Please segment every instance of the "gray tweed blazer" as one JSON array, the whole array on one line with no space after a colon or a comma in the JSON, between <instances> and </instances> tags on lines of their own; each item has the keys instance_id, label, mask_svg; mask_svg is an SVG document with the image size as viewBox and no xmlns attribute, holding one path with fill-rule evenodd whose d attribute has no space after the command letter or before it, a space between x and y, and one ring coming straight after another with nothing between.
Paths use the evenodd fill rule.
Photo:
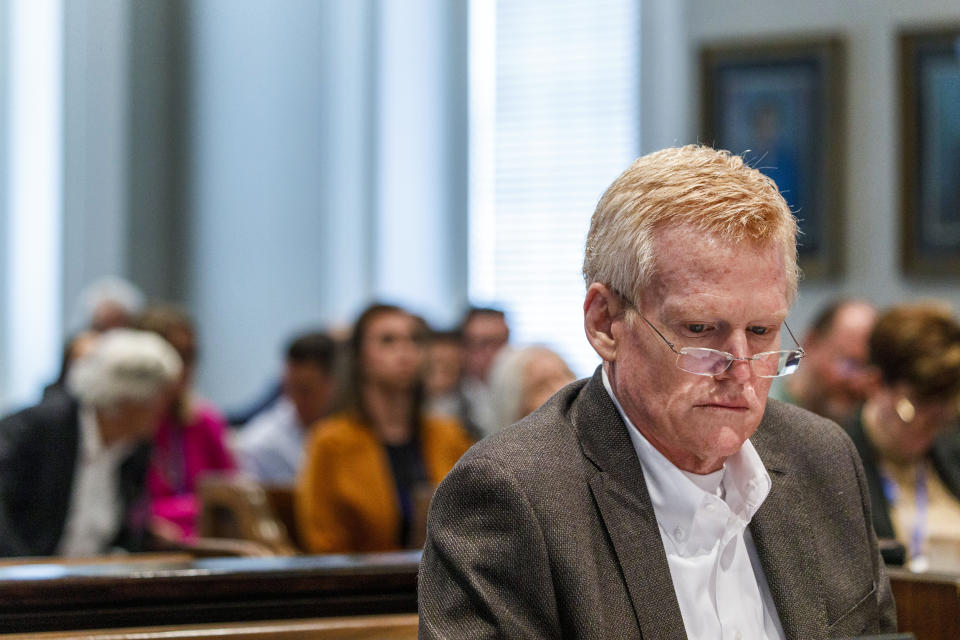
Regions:
<instances>
[{"instance_id":1,"label":"gray tweed blazer","mask_svg":"<svg viewBox=\"0 0 960 640\"><path fill-rule=\"evenodd\" d=\"M420 638L597 638L682 639L686 636L656 520L640 465L624 424L603 386L599 368L592 378L570 384L525 420L473 446L440 485L431 505L419 580ZM865 480L856 449L838 425L793 406L770 400L764 418L752 439L772 479L772 490L749 526L787 638L805 640L895 631L895 611L889 584L876 547Z\"/></svg>"}]
</instances>

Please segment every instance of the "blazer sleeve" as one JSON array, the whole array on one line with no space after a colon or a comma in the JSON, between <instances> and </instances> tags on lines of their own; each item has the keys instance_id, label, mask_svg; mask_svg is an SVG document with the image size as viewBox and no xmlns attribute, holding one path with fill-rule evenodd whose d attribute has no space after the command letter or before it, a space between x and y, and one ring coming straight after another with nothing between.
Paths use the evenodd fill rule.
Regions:
<instances>
[{"instance_id":1,"label":"blazer sleeve","mask_svg":"<svg viewBox=\"0 0 960 640\"><path fill-rule=\"evenodd\" d=\"M854 444L849 438L844 438L851 461L855 470L865 521L865 526L873 553L873 562L874 582L876 589L879 618L878 622L880 631L890 633L897 632L896 609L889 578L885 570L885 564L879 551L872 513L870 491L859 453Z\"/></svg>"},{"instance_id":2,"label":"blazer sleeve","mask_svg":"<svg viewBox=\"0 0 960 640\"><path fill-rule=\"evenodd\" d=\"M27 541L23 539L14 523L16 517L13 511L16 504L26 499L25 493L28 489L32 475L27 467L36 458L29 452L31 427L25 413L21 412L10 416L0 421L0 557L11 557L35 555L35 551Z\"/></svg>"},{"instance_id":3,"label":"blazer sleeve","mask_svg":"<svg viewBox=\"0 0 960 640\"><path fill-rule=\"evenodd\" d=\"M562 636L545 540L536 515L521 486L512 473L496 460L473 455L458 463L438 488L430 508L426 541L419 574L419 639L468 638L538 639Z\"/></svg>"}]
</instances>

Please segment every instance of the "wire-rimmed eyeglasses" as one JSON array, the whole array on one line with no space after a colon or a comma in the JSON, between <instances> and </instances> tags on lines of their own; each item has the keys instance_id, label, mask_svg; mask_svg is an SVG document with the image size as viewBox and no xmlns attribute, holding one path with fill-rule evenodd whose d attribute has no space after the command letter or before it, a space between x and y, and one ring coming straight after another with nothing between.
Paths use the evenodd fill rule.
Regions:
<instances>
[{"instance_id":1,"label":"wire-rimmed eyeglasses","mask_svg":"<svg viewBox=\"0 0 960 640\"><path fill-rule=\"evenodd\" d=\"M736 357L731 353L703 347L683 347L678 349L675 344L668 340L639 310L630 300L621 294L621 297L633 307L644 321L666 344L677 356L676 365L679 369L695 375L714 376L722 374L736 361L745 361L750 363L756 375L767 379L789 375L796 371L805 353L785 321L784 326L796 345L796 349L763 352L747 357Z\"/></svg>"}]
</instances>

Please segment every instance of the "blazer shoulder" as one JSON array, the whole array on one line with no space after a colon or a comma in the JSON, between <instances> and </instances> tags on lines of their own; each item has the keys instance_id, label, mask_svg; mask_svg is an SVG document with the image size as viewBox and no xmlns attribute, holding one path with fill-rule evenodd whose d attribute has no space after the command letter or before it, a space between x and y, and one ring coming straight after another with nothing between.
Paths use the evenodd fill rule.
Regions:
<instances>
[{"instance_id":1,"label":"blazer shoulder","mask_svg":"<svg viewBox=\"0 0 960 640\"><path fill-rule=\"evenodd\" d=\"M68 430L78 429L79 409L77 402L71 397L61 393L57 393L50 396L39 404L23 409L0 420L0 430L9 436L15 436L31 432L46 433L59 435Z\"/></svg>"},{"instance_id":2,"label":"blazer shoulder","mask_svg":"<svg viewBox=\"0 0 960 640\"><path fill-rule=\"evenodd\" d=\"M759 427L751 440L765 459L774 458L797 463L818 460L835 460L837 456L846 457L856 454L856 448L845 430L835 422L804 409L788 403L769 398L764 416Z\"/></svg>"}]
</instances>

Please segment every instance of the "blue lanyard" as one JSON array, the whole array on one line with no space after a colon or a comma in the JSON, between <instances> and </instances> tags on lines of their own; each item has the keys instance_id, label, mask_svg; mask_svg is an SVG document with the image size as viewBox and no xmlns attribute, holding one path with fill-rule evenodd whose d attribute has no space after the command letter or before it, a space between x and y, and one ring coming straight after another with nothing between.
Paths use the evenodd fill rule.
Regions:
<instances>
[{"instance_id":1,"label":"blue lanyard","mask_svg":"<svg viewBox=\"0 0 960 640\"><path fill-rule=\"evenodd\" d=\"M911 538L910 557L921 557L926 536L928 504L928 490L926 480L926 462L922 462L917 465L914 490L915 506L915 514ZM881 472L881 480L885 496L891 505L895 505L899 497L899 488L895 482L885 474Z\"/></svg>"}]
</instances>

